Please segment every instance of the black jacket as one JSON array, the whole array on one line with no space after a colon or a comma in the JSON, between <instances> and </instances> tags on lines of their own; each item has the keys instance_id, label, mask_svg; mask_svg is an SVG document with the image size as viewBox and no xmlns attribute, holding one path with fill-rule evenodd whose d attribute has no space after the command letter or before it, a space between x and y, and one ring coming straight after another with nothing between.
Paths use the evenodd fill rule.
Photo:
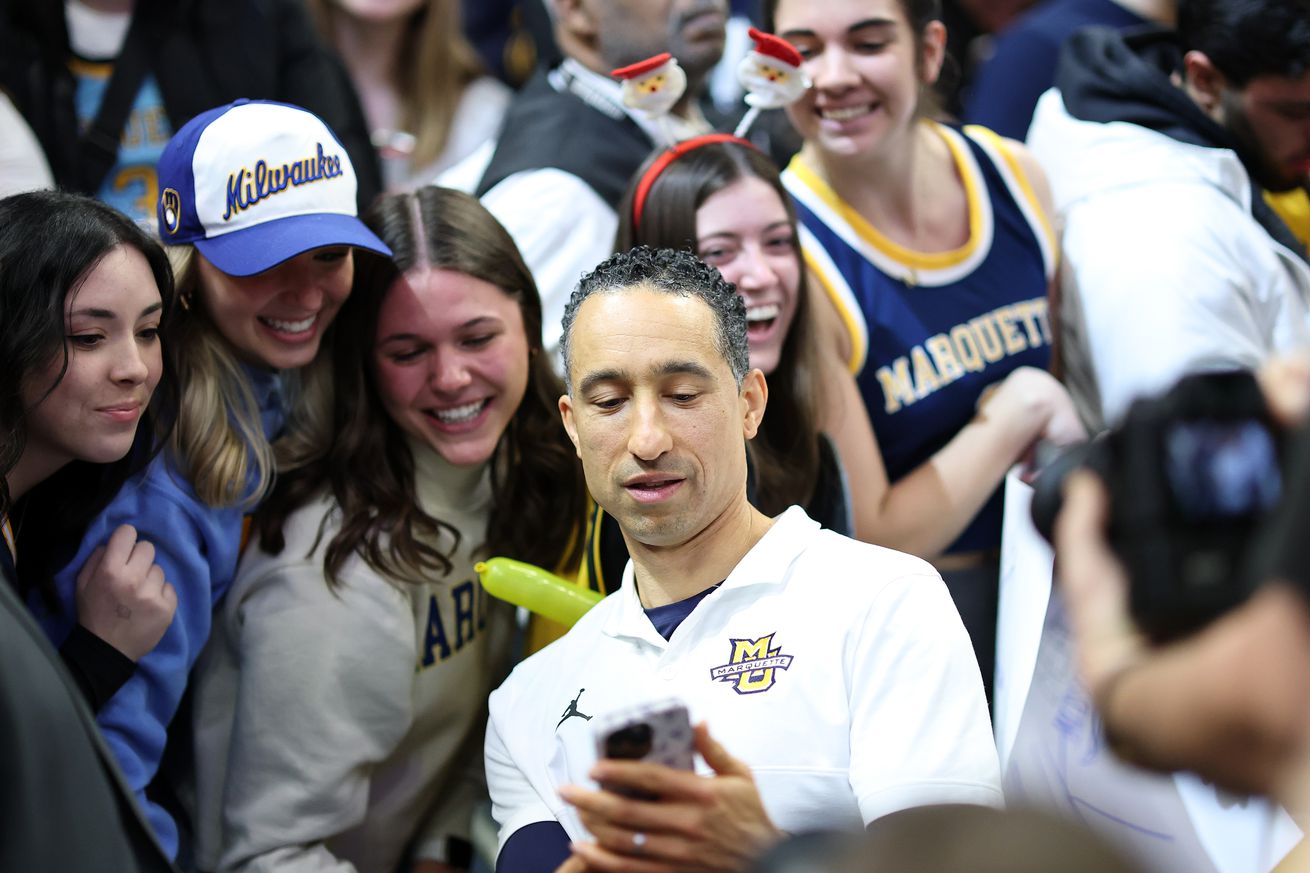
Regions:
<instances>
[{"instance_id":1,"label":"black jacket","mask_svg":"<svg viewBox=\"0 0 1310 873\"><path fill-rule=\"evenodd\" d=\"M563 170L583 180L607 203L617 208L632 176L655 146L638 125L626 115L611 115L590 105L572 93L558 91L549 83L546 73L539 70L512 101L502 124L502 132L493 155L476 191L479 198L514 173L547 168Z\"/></svg>"},{"instance_id":2,"label":"black jacket","mask_svg":"<svg viewBox=\"0 0 1310 873\"><path fill-rule=\"evenodd\" d=\"M137 0L135 15L145 16L150 50L149 69L158 83L169 120L175 131L197 114L241 97L278 100L299 105L319 115L339 137L350 156L358 177L360 209L366 208L382 189L380 172L359 102L342 64L318 37L301 0ZM75 80L68 66L70 51L63 3L56 0L0 0L0 83L35 132L61 188L85 190L79 172L79 129L74 107Z\"/></svg>"}]
</instances>

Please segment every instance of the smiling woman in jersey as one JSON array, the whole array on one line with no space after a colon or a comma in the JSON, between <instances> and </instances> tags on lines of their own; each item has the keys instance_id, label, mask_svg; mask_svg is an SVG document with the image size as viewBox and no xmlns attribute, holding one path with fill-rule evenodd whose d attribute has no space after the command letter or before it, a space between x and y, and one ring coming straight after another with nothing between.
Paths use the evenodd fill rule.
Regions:
<instances>
[{"instance_id":1,"label":"smiling woman in jersey","mask_svg":"<svg viewBox=\"0 0 1310 873\"><path fill-rule=\"evenodd\" d=\"M209 635L213 610L235 577L244 515L256 505L274 478L271 440L280 430L284 412L281 372L308 365L350 288L354 247L390 252L355 216L356 181L349 158L331 130L312 113L286 104L243 100L202 113L182 127L167 145L159 162L158 228L176 272L178 309L163 339L178 350L177 384L183 400L167 446L143 472L128 480L88 528L73 556L51 552L59 611L39 610L46 631L58 645L70 634L78 570L121 524L131 524L156 550L155 560L177 592L177 615L157 646L138 661L135 673L100 710L96 719L165 851L173 858L178 850L178 828L169 812L145 795L159 768L169 731L194 665ZM237 183L258 166L281 173L283 184L225 220ZM19 552L27 551L20 531Z\"/></svg>"},{"instance_id":2,"label":"smiling woman in jersey","mask_svg":"<svg viewBox=\"0 0 1310 873\"><path fill-rule=\"evenodd\" d=\"M840 315L831 342L845 352L875 431L885 477L894 484L917 476L933 511L884 515L887 528L872 537L935 558L966 621L989 688L994 646L1001 512L999 485L1007 469L1040 438L1064 443L1082 435L1064 389L1047 372L1052 337L1046 299L1057 261L1045 177L1024 148L980 128L957 128L933 121L931 89L944 61L946 35L938 0L770 0L765 9L774 31L797 47L813 87L786 111L806 141L782 177L798 208L805 262Z\"/></svg>"},{"instance_id":3,"label":"smiling woman in jersey","mask_svg":"<svg viewBox=\"0 0 1310 873\"><path fill-rule=\"evenodd\" d=\"M350 869L364 873L466 868L471 810L484 794L479 763L487 697L505 669L511 612L485 595L472 568L479 558L503 554L552 568L577 568L583 548L572 533L585 512L582 474L555 407L562 387L541 352L541 307L531 275L508 234L475 199L452 190L430 187L380 200L366 220L394 251L394 259L363 258L332 343L330 359L315 365L279 452L279 482L256 518L256 533L221 615L196 695L198 861L200 870Z\"/></svg>"}]
</instances>

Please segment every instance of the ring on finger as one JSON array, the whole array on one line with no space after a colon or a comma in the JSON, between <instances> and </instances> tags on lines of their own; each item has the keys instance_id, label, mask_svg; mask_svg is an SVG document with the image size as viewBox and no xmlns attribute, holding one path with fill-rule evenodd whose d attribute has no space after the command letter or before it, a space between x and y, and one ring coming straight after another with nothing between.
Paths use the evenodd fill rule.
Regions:
<instances>
[{"instance_id":1,"label":"ring on finger","mask_svg":"<svg viewBox=\"0 0 1310 873\"><path fill-rule=\"evenodd\" d=\"M634 853L639 855L643 853L648 840L647 835L642 832L634 832L632 836L632 844Z\"/></svg>"}]
</instances>

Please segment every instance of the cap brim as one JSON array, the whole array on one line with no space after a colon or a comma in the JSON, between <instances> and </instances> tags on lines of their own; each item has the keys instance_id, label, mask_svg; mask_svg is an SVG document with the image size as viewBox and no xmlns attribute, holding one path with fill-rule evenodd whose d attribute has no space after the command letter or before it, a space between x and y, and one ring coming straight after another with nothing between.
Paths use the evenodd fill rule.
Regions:
<instances>
[{"instance_id":1,"label":"cap brim","mask_svg":"<svg viewBox=\"0 0 1310 873\"><path fill-rule=\"evenodd\" d=\"M241 277L261 273L305 252L322 247L346 245L365 249L389 257L392 251L356 217L337 213L319 213L278 219L216 237L195 241L194 245L213 265L226 274Z\"/></svg>"}]
</instances>

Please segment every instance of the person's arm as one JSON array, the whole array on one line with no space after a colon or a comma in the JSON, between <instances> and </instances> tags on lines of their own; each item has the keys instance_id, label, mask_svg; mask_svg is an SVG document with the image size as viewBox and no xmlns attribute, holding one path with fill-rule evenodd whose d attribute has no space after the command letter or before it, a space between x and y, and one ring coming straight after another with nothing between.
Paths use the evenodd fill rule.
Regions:
<instances>
[{"instance_id":1,"label":"person's arm","mask_svg":"<svg viewBox=\"0 0 1310 873\"><path fill-rule=\"evenodd\" d=\"M517 173L500 182L482 197L481 201L510 234L534 277L541 296L543 346L559 367L558 352L562 331L561 322L567 301L581 277L610 255L618 223L615 211L588 185L578 177L557 169L543 169Z\"/></svg>"},{"instance_id":2,"label":"person's arm","mask_svg":"<svg viewBox=\"0 0 1310 873\"><path fill-rule=\"evenodd\" d=\"M1058 238L1053 191L1045 171L1033 153L1022 143L1013 138L1002 138L1001 147L1003 153L1013 158L1020 170L1019 177L1029 185L1044 220L1056 242Z\"/></svg>"},{"instance_id":3,"label":"person's arm","mask_svg":"<svg viewBox=\"0 0 1310 873\"><path fill-rule=\"evenodd\" d=\"M828 354L823 362L825 392L820 428L833 439L850 481L855 536L860 539L926 557L935 557L959 536L997 487L1010 467L1040 438L1064 445L1086 436L1067 393L1050 375L1032 368L1018 368L985 397L977 415L938 453L894 484L889 482L874 432L856 383L836 354Z\"/></svg>"},{"instance_id":4,"label":"person's arm","mask_svg":"<svg viewBox=\"0 0 1310 873\"><path fill-rule=\"evenodd\" d=\"M498 854L495 866L497 873L551 873L551 871L573 869L578 863L576 858L571 855L570 840L562 825L555 821L531 823L517 830L508 838Z\"/></svg>"},{"instance_id":5,"label":"person's arm","mask_svg":"<svg viewBox=\"0 0 1310 873\"><path fill-rule=\"evenodd\" d=\"M95 549L76 577L76 611L78 622L60 648L60 654L94 713L98 711L134 673L136 661L154 648L170 624L177 607L177 595L154 560L154 546L138 538L132 525L119 525L105 545Z\"/></svg>"},{"instance_id":6,"label":"person's arm","mask_svg":"<svg viewBox=\"0 0 1310 873\"><path fill-rule=\"evenodd\" d=\"M226 553L234 558L240 534L240 514L230 512L231 524L223 524L225 517L200 504L169 472L163 459L157 459L141 478L129 480L89 528L73 561L56 575L56 588L68 609L75 602L75 578L95 548L107 542L120 524L134 525L139 538L156 546L153 560L176 591L177 611L158 644L138 660L135 672L97 713L97 722L120 767L125 780L136 796L167 854L173 855L177 847L176 827L166 812L146 799L145 790L158 770L170 725L186 687L189 672L207 637L211 620L215 563L221 564Z\"/></svg>"},{"instance_id":7,"label":"person's arm","mask_svg":"<svg viewBox=\"0 0 1310 873\"><path fill-rule=\"evenodd\" d=\"M80 624L75 624L67 637L59 648L59 656L75 682L92 713L98 713L104 705L135 674L135 662Z\"/></svg>"},{"instance_id":8,"label":"person's arm","mask_svg":"<svg viewBox=\"0 0 1310 873\"><path fill-rule=\"evenodd\" d=\"M714 772L710 777L649 762L599 760L590 777L609 786L656 796L655 800L636 799L607 789L589 790L574 785L561 788L561 798L574 805L594 841L573 843L574 857L582 862L582 869L618 873L637 870L647 873L685 873L689 871L745 871L785 835L769 819L749 765L733 756L710 735L706 723L694 727L695 749Z\"/></svg>"},{"instance_id":9,"label":"person's arm","mask_svg":"<svg viewBox=\"0 0 1310 873\"><path fill-rule=\"evenodd\" d=\"M405 594L380 578L346 576L337 590L329 590L320 564L297 561L276 564L264 575L232 592L241 598L230 621L239 664L222 799L222 843L219 870L289 873L352 873L354 865L335 856L325 842L361 824L369 810L371 769L390 755L412 725L415 652L413 614Z\"/></svg>"},{"instance_id":10,"label":"person's arm","mask_svg":"<svg viewBox=\"0 0 1310 873\"><path fill-rule=\"evenodd\" d=\"M1101 480L1090 472L1078 471L1069 477L1055 529L1057 573L1077 648L1080 672L1117 751L1136 763L1161 769L1188 768L1235 790L1271 793L1294 810L1310 801L1310 613L1304 585L1294 587L1278 580L1265 584L1244 604L1193 635L1163 647L1151 648L1131 620L1128 605L1130 579L1106 540L1110 498ZM1310 410L1310 357L1272 360L1258 374L1270 413L1286 428L1302 427ZM1304 573L1306 568L1291 566L1287 571Z\"/></svg>"},{"instance_id":11,"label":"person's arm","mask_svg":"<svg viewBox=\"0 0 1310 873\"><path fill-rule=\"evenodd\" d=\"M1117 753L1136 764L1162 770L1191 769L1231 790L1273 794L1294 805L1310 799L1310 784L1305 781L1310 745L1310 612L1303 595L1284 584L1264 584L1248 602L1195 634L1163 648L1150 649L1132 623L1127 608L1129 579L1105 539L1109 495L1092 473L1074 473L1067 484L1063 508L1056 522L1057 573L1078 647L1080 671Z\"/></svg>"},{"instance_id":12,"label":"person's arm","mask_svg":"<svg viewBox=\"0 0 1310 873\"><path fill-rule=\"evenodd\" d=\"M516 675L512 677L490 696L489 705L490 712L484 747L484 762L493 815L499 829L496 870L500 873L551 873L568 855L569 838L546 799L535 788L515 757L506 738L516 721L514 690Z\"/></svg>"}]
</instances>

